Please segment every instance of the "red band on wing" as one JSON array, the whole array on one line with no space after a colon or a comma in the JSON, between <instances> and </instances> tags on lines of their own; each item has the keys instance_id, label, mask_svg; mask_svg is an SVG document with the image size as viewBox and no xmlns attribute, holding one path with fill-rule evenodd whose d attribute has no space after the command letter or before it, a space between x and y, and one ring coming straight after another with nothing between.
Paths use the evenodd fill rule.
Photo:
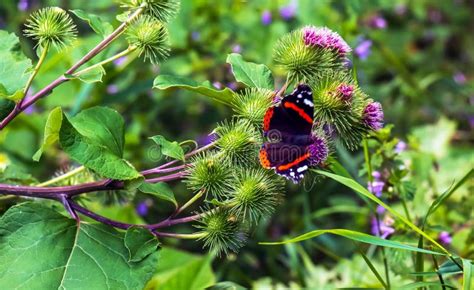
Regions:
<instances>
[{"instance_id":1,"label":"red band on wing","mask_svg":"<svg viewBox=\"0 0 474 290\"><path fill-rule=\"evenodd\" d=\"M307 153L306 154L287 164L281 165L276 168L281 171L286 170L296 165L301 162L310 157L310 155L311 154Z\"/></svg>"},{"instance_id":2,"label":"red band on wing","mask_svg":"<svg viewBox=\"0 0 474 290\"><path fill-rule=\"evenodd\" d=\"M274 111L274 107L270 107L266 112L264 116L264 122L263 127L264 131L268 131L270 126L271 119L273 115Z\"/></svg>"},{"instance_id":3,"label":"red band on wing","mask_svg":"<svg viewBox=\"0 0 474 290\"><path fill-rule=\"evenodd\" d=\"M296 104L289 102L285 102L284 105L285 108L289 108L292 109L298 113L303 119L312 124L313 122L313 118L310 117L303 109L299 108Z\"/></svg>"},{"instance_id":4,"label":"red band on wing","mask_svg":"<svg viewBox=\"0 0 474 290\"><path fill-rule=\"evenodd\" d=\"M267 151L263 148L262 148L259 153L259 156L260 162L263 168L267 169L271 168L271 165L267 155Z\"/></svg>"}]
</instances>

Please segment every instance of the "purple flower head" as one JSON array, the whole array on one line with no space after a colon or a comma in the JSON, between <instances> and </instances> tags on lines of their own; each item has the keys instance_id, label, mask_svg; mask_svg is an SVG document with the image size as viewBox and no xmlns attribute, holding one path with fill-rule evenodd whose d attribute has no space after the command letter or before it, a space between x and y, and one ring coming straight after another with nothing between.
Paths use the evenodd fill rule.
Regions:
<instances>
[{"instance_id":1,"label":"purple flower head","mask_svg":"<svg viewBox=\"0 0 474 290\"><path fill-rule=\"evenodd\" d=\"M211 84L217 89L222 89L223 87L222 83L218 81L216 81Z\"/></svg>"},{"instance_id":2,"label":"purple flower head","mask_svg":"<svg viewBox=\"0 0 474 290\"><path fill-rule=\"evenodd\" d=\"M371 231L373 235L378 236L384 239L385 239L396 231L395 230L392 226L393 224L393 219L389 218L387 218L382 221L378 220L374 217L372 217L371 222ZM380 226L380 231L379 229Z\"/></svg>"},{"instance_id":3,"label":"purple flower head","mask_svg":"<svg viewBox=\"0 0 474 290\"><path fill-rule=\"evenodd\" d=\"M19 0L18 4L17 5L18 9L21 11L26 11L29 7L29 5L28 0Z\"/></svg>"},{"instance_id":4,"label":"purple flower head","mask_svg":"<svg viewBox=\"0 0 474 290\"><path fill-rule=\"evenodd\" d=\"M386 210L385 208L379 205L378 205L376 209L376 212L380 215L384 214Z\"/></svg>"},{"instance_id":5,"label":"purple flower head","mask_svg":"<svg viewBox=\"0 0 474 290\"><path fill-rule=\"evenodd\" d=\"M457 72L453 75L453 79L457 84L461 85L465 84L467 80L465 75L461 72Z\"/></svg>"},{"instance_id":6,"label":"purple flower head","mask_svg":"<svg viewBox=\"0 0 474 290\"><path fill-rule=\"evenodd\" d=\"M329 150L327 145L325 141L320 137L316 135L312 136L312 144L308 146L308 152L310 155L309 162L310 160L311 165L315 166L320 164L324 162L327 158L329 154Z\"/></svg>"},{"instance_id":7,"label":"purple flower head","mask_svg":"<svg viewBox=\"0 0 474 290\"><path fill-rule=\"evenodd\" d=\"M234 44L232 47L232 52L235 53L241 53L242 49L241 45L239 44Z\"/></svg>"},{"instance_id":8,"label":"purple flower head","mask_svg":"<svg viewBox=\"0 0 474 290\"><path fill-rule=\"evenodd\" d=\"M237 90L238 87L237 82L229 82L227 85L227 87L234 91Z\"/></svg>"},{"instance_id":9,"label":"purple flower head","mask_svg":"<svg viewBox=\"0 0 474 290\"><path fill-rule=\"evenodd\" d=\"M369 127L374 130L378 130L382 128L383 126L384 114L382 109L382 105L378 102L370 102L365 108L363 114L363 119L365 124Z\"/></svg>"},{"instance_id":10,"label":"purple flower head","mask_svg":"<svg viewBox=\"0 0 474 290\"><path fill-rule=\"evenodd\" d=\"M117 85L113 84L112 84L108 86L107 87L107 93L110 94L114 94L118 93L119 89Z\"/></svg>"},{"instance_id":11,"label":"purple flower head","mask_svg":"<svg viewBox=\"0 0 474 290\"><path fill-rule=\"evenodd\" d=\"M377 14L377 15L374 16L370 18L369 23L370 27L377 29L383 29L387 27L387 23L386 19L382 17L383 16Z\"/></svg>"},{"instance_id":12,"label":"purple flower head","mask_svg":"<svg viewBox=\"0 0 474 290\"><path fill-rule=\"evenodd\" d=\"M280 15L284 20L289 20L295 17L297 10L297 5L296 1L292 1L287 5L283 6L279 9Z\"/></svg>"},{"instance_id":13,"label":"purple flower head","mask_svg":"<svg viewBox=\"0 0 474 290\"><path fill-rule=\"evenodd\" d=\"M443 244L447 245L451 244L452 240L452 238L449 232L445 231L441 231L438 237L438 238Z\"/></svg>"},{"instance_id":14,"label":"purple flower head","mask_svg":"<svg viewBox=\"0 0 474 290\"><path fill-rule=\"evenodd\" d=\"M302 29L303 33L303 38L305 45L310 46L316 46L336 51L341 57L345 57L352 50L349 46L338 33L335 32L326 27L319 28L314 26L307 26Z\"/></svg>"},{"instance_id":15,"label":"purple flower head","mask_svg":"<svg viewBox=\"0 0 474 290\"><path fill-rule=\"evenodd\" d=\"M382 176L380 172L375 170L375 171L372 172L372 177L377 181L381 181L381 178Z\"/></svg>"},{"instance_id":16,"label":"purple flower head","mask_svg":"<svg viewBox=\"0 0 474 290\"><path fill-rule=\"evenodd\" d=\"M342 99L345 101L349 101L353 98L352 97L354 91L354 87L355 86L343 83L339 85L337 89L340 94L342 95Z\"/></svg>"},{"instance_id":17,"label":"purple flower head","mask_svg":"<svg viewBox=\"0 0 474 290\"><path fill-rule=\"evenodd\" d=\"M142 216L146 216L148 212L149 208L149 206L147 202L145 201L143 201L139 203L138 204L136 207L136 211L138 215Z\"/></svg>"},{"instance_id":18,"label":"purple flower head","mask_svg":"<svg viewBox=\"0 0 474 290\"><path fill-rule=\"evenodd\" d=\"M127 56L123 56L113 61L113 64L117 67L123 65L127 60Z\"/></svg>"},{"instance_id":19,"label":"purple flower head","mask_svg":"<svg viewBox=\"0 0 474 290\"><path fill-rule=\"evenodd\" d=\"M406 150L408 146L404 141L400 141L396 144L395 149L395 153L400 154L402 152L406 151Z\"/></svg>"},{"instance_id":20,"label":"purple flower head","mask_svg":"<svg viewBox=\"0 0 474 290\"><path fill-rule=\"evenodd\" d=\"M369 39L362 39L356 47L354 51L354 53L359 59L364 60L371 54L372 41Z\"/></svg>"},{"instance_id":21,"label":"purple flower head","mask_svg":"<svg viewBox=\"0 0 474 290\"><path fill-rule=\"evenodd\" d=\"M376 196L381 198L383 190L384 189L385 183L384 181L375 180L373 181L368 183L368 190Z\"/></svg>"},{"instance_id":22,"label":"purple flower head","mask_svg":"<svg viewBox=\"0 0 474 290\"><path fill-rule=\"evenodd\" d=\"M262 13L261 17L261 21L264 26L268 25L272 23L272 15L270 11L268 10L264 10Z\"/></svg>"}]
</instances>

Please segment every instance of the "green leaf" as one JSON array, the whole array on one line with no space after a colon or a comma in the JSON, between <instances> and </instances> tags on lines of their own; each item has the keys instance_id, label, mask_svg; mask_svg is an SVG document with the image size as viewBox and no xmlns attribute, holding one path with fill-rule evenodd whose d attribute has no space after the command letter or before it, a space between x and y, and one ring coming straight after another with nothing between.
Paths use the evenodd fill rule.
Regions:
<instances>
[{"instance_id":1,"label":"green leaf","mask_svg":"<svg viewBox=\"0 0 474 290\"><path fill-rule=\"evenodd\" d=\"M47 147L52 145L59 140L59 132L61 127L63 114L60 107L57 107L52 110L48 116L45 127L43 141L42 145L34 155L33 158L34 161L39 161L41 156L43 152Z\"/></svg>"},{"instance_id":2,"label":"green leaf","mask_svg":"<svg viewBox=\"0 0 474 290\"><path fill-rule=\"evenodd\" d=\"M399 219L409 227L416 232L421 235L435 245L445 253L451 257L451 254L441 245L422 230L412 223L409 220L386 204L353 179L344 177L320 170L315 170L315 172L328 177L354 190L354 191L371 200L383 207L394 216Z\"/></svg>"},{"instance_id":3,"label":"green leaf","mask_svg":"<svg viewBox=\"0 0 474 290\"><path fill-rule=\"evenodd\" d=\"M227 281L223 281L225 282L220 282L211 287L210 290L244 290L248 288L246 288L233 282Z\"/></svg>"},{"instance_id":4,"label":"green leaf","mask_svg":"<svg viewBox=\"0 0 474 290\"><path fill-rule=\"evenodd\" d=\"M159 75L154 81L153 87L161 90L165 90L171 88L179 88L198 93L203 95L209 97L214 100L225 104L229 104L232 100L233 96L233 92L228 88L221 90L214 88L208 81L201 83L195 81L184 77L173 76L167 75Z\"/></svg>"},{"instance_id":5,"label":"green leaf","mask_svg":"<svg viewBox=\"0 0 474 290\"><path fill-rule=\"evenodd\" d=\"M59 139L61 146L65 152L69 154L71 158L88 168L96 172L101 176L118 180L129 180L142 177L129 162L123 159L108 146L112 142L117 143L117 140L108 140L105 144L101 144L102 137L108 134L113 136L117 136L116 132L112 131L108 132L102 132L101 129L112 129L109 127L102 127L102 124L97 124L92 122L89 132L96 128L97 137L91 137L82 134L73 126L65 115L63 115L63 122L60 130ZM121 149L120 144L115 146L116 149Z\"/></svg>"},{"instance_id":6,"label":"green leaf","mask_svg":"<svg viewBox=\"0 0 474 290\"><path fill-rule=\"evenodd\" d=\"M396 289L439 289L441 286L440 282L415 282L402 286L401 286ZM446 284L444 284L445 287L451 289L457 289L456 287Z\"/></svg>"},{"instance_id":7,"label":"green leaf","mask_svg":"<svg viewBox=\"0 0 474 290\"><path fill-rule=\"evenodd\" d=\"M158 251L153 252L138 262L129 262L129 251L124 243L124 234L110 227L101 224L79 223L62 215L56 211L38 203L23 203L9 209L0 220L0 259L4 262L0 263L0 285L5 289L73 289L142 289L151 276L158 261ZM128 243L136 243L135 237L130 237Z\"/></svg>"},{"instance_id":8,"label":"green leaf","mask_svg":"<svg viewBox=\"0 0 474 290\"><path fill-rule=\"evenodd\" d=\"M205 289L211 286L215 283L215 277L211 267L211 260L209 256L203 257L190 254L169 248L163 248L161 251L160 262L158 266L157 273L146 286L145 289L150 290L154 289L156 290L195 289Z\"/></svg>"},{"instance_id":9,"label":"green leaf","mask_svg":"<svg viewBox=\"0 0 474 290\"><path fill-rule=\"evenodd\" d=\"M231 66L233 73L237 81L241 82L250 87L254 87L267 89L274 90L274 81L270 69L266 66L262 64L257 64L250 62L244 61L241 55L236 53L228 54L227 61Z\"/></svg>"},{"instance_id":10,"label":"green leaf","mask_svg":"<svg viewBox=\"0 0 474 290\"><path fill-rule=\"evenodd\" d=\"M105 69L100 64L99 66L95 66L91 69L86 71L85 72L78 75L73 75L70 77L75 78L76 78L86 83L89 83L102 82L102 77L106 74Z\"/></svg>"},{"instance_id":11,"label":"green leaf","mask_svg":"<svg viewBox=\"0 0 474 290\"><path fill-rule=\"evenodd\" d=\"M178 205L173 192L167 184L162 182L156 183L149 183L143 182L138 188L139 191L152 195L160 199L168 201L172 203L177 207Z\"/></svg>"},{"instance_id":12,"label":"green leaf","mask_svg":"<svg viewBox=\"0 0 474 290\"><path fill-rule=\"evenodd\" d=\"M108 148L112 152L119 157L123 157L125 124L121 115L115 110L105 107L92 107L81 112L72 118L71 122L81 135L85 136Z\"/></svg>"},{"instance_id":13,"label":"green leaf","mask_svg":"<svg viewBox=\"0 0 474 290\"><path fill-rule=\"evenodd\" d=\"M26 57L21 51L19 40L15 34L0 30L0 98L6 98L15 101L19 101L23 96L23 91L32 72L32 67L31 60Z\"/></svg>"},{"instance_id":14,"label":"green leaf","mask_svg":"<svg viewBox=\"0 0 474 290\"><path fill-rule=\"evenodd\" d=\"M98 16L96 15L87 13L82 10L78 9L74 9L76 10L70 10L70 12L74 14L79 18L86 21L91 27L94 31L105 38L107 36L113 32L113 27L111 24L104 21Z\"/></svg>"},{"instance_id":15,"label":"green leaf","mask_svg":"<svg viewBox=\"0 0 474 290\"><path fill-rule=\"evenodd\" d=\"M0 98L0 120L2 120L8 116L10 112L14 109L15 105L16 104L12 101L7 99Z\"/></svg>"},{"instance_id":16,"label":"green leaf","mask_svg":"<svg viewBox=\"0 0 474 290\"><path fill-rule=\"evenodd\" d=\"M309 232L291 239L279 242L265 242L259 244L268 245L278 245L283 244L294 243L317 237L326 233L342 236L352 240L374 245L393 248L397 249L413 251L414 252L421 252L427 254L444 255L443 253L422 249L395 241L383 239L378 237L355 231L344 229L329 229L325 230L317 230Z\"/></svg>"},{"instance_id":17,"label":"green leaf","mask_svg":"<svg viewBox=\"0 0 474 290\"><path fill-rule=\"evenodd\" d=\"M172 142L167 140L167 139L160 135L155 135L157 136L150 137L156 144L160 146L161 152L163 154L170 157L184 161L184 151L178 142L174 141Z\"/></svg>"},{"instance_id":18,"label":"green leaf","mask_svg":"<svg viewBox=\"0 0 474 290\"><path fill-rule=\"evenodd\" d=\"M129 254L128 258L128 262L141 262L149 256L155 253L159 244L158 239L148 230L144 228L140 227L130 227L126 232L124 242L125 242L125 246L128 250Z\"/></svg>"},{"instance_id":19,"label":"green leaf","mask_svg":"<svg viewBox=\"0 0 474 290\"><path fill-rule=\"evenodd\" d=\"M471 290L473 287L474 289L474 278L473 274L474 270L474 266L471 261L466 259L462 259L463 263L463 274L464 272L463 279L463 290Z\"/></svg>"}]
</instances>

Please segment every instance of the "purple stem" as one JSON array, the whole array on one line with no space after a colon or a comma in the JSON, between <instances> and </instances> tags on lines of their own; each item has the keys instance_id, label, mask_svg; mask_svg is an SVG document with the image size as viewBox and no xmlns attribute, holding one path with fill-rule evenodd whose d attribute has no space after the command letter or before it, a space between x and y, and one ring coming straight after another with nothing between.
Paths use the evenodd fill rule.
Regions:
<instances>
[{"instance_id":1,"label":"purple stem","mask_svg":"<svg viewBox=\"0 0 474 290\"><path fill-rule=\"evenodd\" d=\"M175 166L175 167L159 169L160 168L154 168L142 171L141 174L144 175L158 174L165 173L174 172L180 170L185 169L186 165L182 164L184 165Z\"/></svg>"},{"instance_id":2,"label":"purple stem","mask_svg":"<svg viewBox=\"0 0 474 290\"><path fill-rule=\"evenodd\" d=\"M152 183L164 182L169 181L180 179L185 176L186 173L181 171L176 173L160 177L155 178L147 179L147 182Z\"/></svg>"}]
</instances>

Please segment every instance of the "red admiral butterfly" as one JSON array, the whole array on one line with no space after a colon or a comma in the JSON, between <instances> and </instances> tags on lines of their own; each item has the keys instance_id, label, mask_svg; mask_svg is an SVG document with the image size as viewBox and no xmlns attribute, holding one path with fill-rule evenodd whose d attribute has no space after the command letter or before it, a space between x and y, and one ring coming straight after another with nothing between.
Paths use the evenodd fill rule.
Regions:
<instances>
[{"instance_id":1,"label":"red admiral butterfly","mask_svg":"<svg viewBox=\"0 0 474 290\"><path fill-rule=\"evenodd\" d=\"M327 147L322 139L312 134L314 107L311 88L301 83L292 93L286 96L279 102L267 110L264 117L264 122L263 126L264 134L267 138L260 151L259 156L260 162L263 167L269 169L274 169L276 173L297 183L303 178L309 167L321 163L327 156Z\"/></svg>"}]
</instances>

